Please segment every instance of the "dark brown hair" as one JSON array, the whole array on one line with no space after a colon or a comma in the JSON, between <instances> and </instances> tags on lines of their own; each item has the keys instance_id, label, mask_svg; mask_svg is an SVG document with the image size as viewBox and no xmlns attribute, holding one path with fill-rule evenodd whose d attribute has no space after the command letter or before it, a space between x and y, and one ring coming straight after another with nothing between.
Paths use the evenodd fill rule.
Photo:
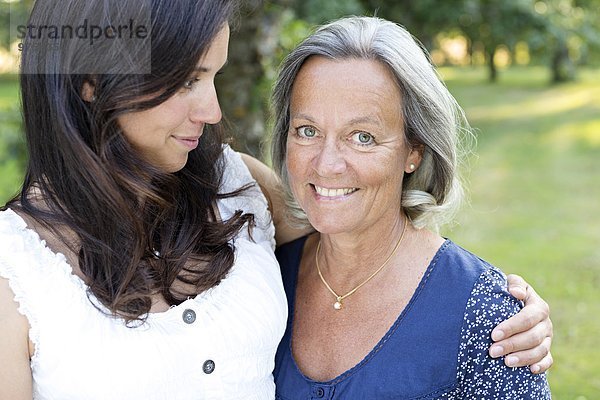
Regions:
<instances>
[{"instance_id":1,"label":"dark brown hair","mask_svg":"<svg viewBox=\"0 0 600 400\"><path fill-rule=\"evenodd\" d=\"M77 234L77 248L72 249L79 257L79 266L93 295L112 312L128 320L144 320L152 305L151 295L161 294L171 306L180 303L190 296L216 285L226 276L234 262L234 248L231 241L243 227L252 225L253 216L239 211L227 221L220 221L215 207L217 199L237 195L243 188L233 193L218 194L224 167L222 160L222 132L218 125L206 127L198 148L190 153L186 167L175 173L167 174L148 164L127 142L117 122L118 117L129 112L145 110L162 103L181 89L216 34L231 17L234 6L229 0L93 0L36 1L29 23L35 25L57 24L66 21L100 20L106 26L113 24L114 15L139 15L147 11L151 24L150 54L151 70L144 74L132 73L131 67L140 66L144 54L135 54L106 39L101 52L88 50L84 41L64 43L30 43L25 39L22 60L21 84L24 121L29 157L22 193L6 205L20 210L51 229L62 238L59 227L65 227ZM85 82L93 85L96 94L93 102L85 102L80 95ZM44 200L42 207L30 198L35 188ZM172 287L176 280L185 283L186 290L175 291ZM87 67L87 72L69 73L75 67ZM44 69L40 71L27 71L33 64Z\"/></svg>"}]
</instances>

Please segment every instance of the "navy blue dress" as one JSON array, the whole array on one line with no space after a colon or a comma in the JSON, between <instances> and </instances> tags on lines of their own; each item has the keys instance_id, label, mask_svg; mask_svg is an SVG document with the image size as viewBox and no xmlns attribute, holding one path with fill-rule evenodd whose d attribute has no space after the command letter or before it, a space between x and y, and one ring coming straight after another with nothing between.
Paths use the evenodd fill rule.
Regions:
<instances>
[{"instance_id":1,"label":"navy blue dress","mask_svg":"<svg viewBox=\"0 0 600 400\"><path fill-rule=\"evenodd\" d=\"M291 350L291 337L296 284L300 260L306 237L280 247L276 252L281 268L288 301L289 313L286 331L277 351L274 375L276 386L276 398L285 400L334 399L551 399L550 391L545 374L535 375L526 368L508 368L501 359L493 359L487 354L491 343L491 330L500 322L517 313L522 305L506 291L506 278L501 271L448 240L440 248L430 263L420 283L408 304L382 339L360 363L329 382L316 382L304 376L294 361ZM376 315L366 316L375 319Z\"/></svg>"}]
</instances>

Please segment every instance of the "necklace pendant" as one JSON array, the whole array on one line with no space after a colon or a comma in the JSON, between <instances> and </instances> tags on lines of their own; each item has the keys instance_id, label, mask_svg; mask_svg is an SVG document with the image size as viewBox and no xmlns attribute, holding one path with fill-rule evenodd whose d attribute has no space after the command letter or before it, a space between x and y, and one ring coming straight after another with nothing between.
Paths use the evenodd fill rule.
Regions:
<instances>
[{"instance_id":1,"label":"necklace pendant","mask_svg":"<svg viewBox=\"0 0 600 400\"><path fill-rule=\"evenodd\" d=\"M342 303L340 301L336 301L333 306L334 309L336 310L340 310L342 307Z\"/></svg>"}]
</instances>

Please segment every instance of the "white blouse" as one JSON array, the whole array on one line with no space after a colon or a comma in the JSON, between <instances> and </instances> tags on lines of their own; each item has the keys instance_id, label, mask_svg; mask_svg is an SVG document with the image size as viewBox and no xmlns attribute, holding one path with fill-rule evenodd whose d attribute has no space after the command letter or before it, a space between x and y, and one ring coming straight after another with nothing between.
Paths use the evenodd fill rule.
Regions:
<instances>
[{"instance_id":1,"label":"white blouse","mask_svg":"<svg viewBox=\"0 0 600 400\"><path fill-rule=\"evenodd\" d=\"M272 374L276 349L285 329L287 309L279 268L274 255L274 229L264 196L256 184L242 195L218 201L221 217L228 218L238 209L253 213L257 224L250 239L245 228L235 238L235 264L220 284L164 312L149 314L147 322L139 327L127 327L122 319L109 316L98 309L107 310L87 290L85 283L74 274L63 255L52 252L32 229L28 229L23 219L11 210L0 212L0 276L8 279L21 313L27 317L30 325L29 337L36 347L31 363L35 400L102 400L167 399L171 400L202 399L274 399L274 384ZM232 191L253 180L241 157L226 146L224 154L226 165L222 192Z\"/></svg>"}]
</instances>

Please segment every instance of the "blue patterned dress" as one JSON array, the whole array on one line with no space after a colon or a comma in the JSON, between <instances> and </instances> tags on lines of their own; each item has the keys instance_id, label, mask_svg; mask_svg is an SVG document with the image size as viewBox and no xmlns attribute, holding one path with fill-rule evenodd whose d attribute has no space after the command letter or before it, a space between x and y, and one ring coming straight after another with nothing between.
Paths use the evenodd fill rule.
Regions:
<instances>
[{"instance_id":1,"label":"blue patterned dress","mask_svg":"<svg viewBox=\"0 0 600 400\"><path fill-rule=\"evenodd\" d=\"M491 331L497 324L518 312L522 305L506 291L506 276L501 271L447 239L430 263L420 283L408 304L382 339L360 363L328 382L316 382L304 376L294 361L291 350L291 338L295 293L299 264L306 236L279 248L276 253L281 266L288 302L289 314L286 332L278 348L274 373L277 399L287 400L328 399L487 399L551 399L550 391L545 374L533 375L527 367L513 368L506 367L502 359L493 359L487 354L491 343Z\"/></svg>"}]
</instances>

